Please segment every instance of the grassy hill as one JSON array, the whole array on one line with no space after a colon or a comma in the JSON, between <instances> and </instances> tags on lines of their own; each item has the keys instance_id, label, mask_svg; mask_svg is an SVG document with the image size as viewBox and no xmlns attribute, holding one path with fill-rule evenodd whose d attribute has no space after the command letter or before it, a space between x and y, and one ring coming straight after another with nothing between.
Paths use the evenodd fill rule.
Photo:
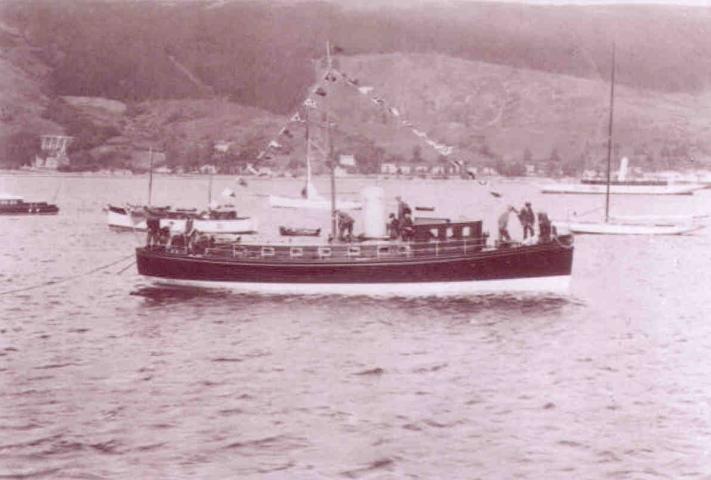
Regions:
<instances>
[{"instance_id":1,"label":"grassy hill","mask_svg":"<svg viewBox=\"0 0 711 480\"><path fill-rule=\"evenodd\" d=\"M326 38L344 49L338 59L342 69L398 108L412 123L438 141L458 147L461 156L473 163L545 162L556 155L580 169L605 157L611 37L618 45L618 80L615 136L619 154L631 155L651 166L695 165L711 156L709 143L711 67L711 10L706 8L654 6L548 6L461 2L421 4L409 8L369 4L369 9L327 2L135 2L8 0L0 5L0 93L0 139L9 153L3 160L16 165L31 148L26 135L63 132L78 138L73 147L87 167L131 165L135 153L151 146L167 151L169 162L185 164L217 160L225 163L250 161L301 103L316 77L315 61L322 56ZM344 84L329 96L338 126L336 149L383 161L420 157L435 163L438 156L400 124ZM280 138L284 147L266 162L279 166L301 164L303 131L295 124L292 138ZM229 155L212 159L210 144L224 140L232 143Z\"/></svg>"}]
</instances>

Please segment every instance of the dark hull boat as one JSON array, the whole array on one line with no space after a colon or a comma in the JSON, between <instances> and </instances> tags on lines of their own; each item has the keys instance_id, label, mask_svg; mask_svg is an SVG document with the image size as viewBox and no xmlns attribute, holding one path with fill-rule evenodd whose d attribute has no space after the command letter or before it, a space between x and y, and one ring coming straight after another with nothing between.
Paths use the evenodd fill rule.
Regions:
<instances>
[{"instance_id":1,"label":"dark hull boat","mask_svg":"<svg viewBox=\"0 0 711 480\"><path fill-rule=\"evenodd\" d=\"M391 296L467 295L480 292L525 291L563 292L567 290L571 275L573 256L572 236L547 236L529 244L508 243L489 247L481 221L451 223L446 219L412 220L408 211L398 215L396 228L390 228L390 235L401 239L382 240L386 234L384 192L376 186L361 191L364 230L360 238L376 239L357 242L343 240L352 238L353 218L339 210L329 115L325 107L326 153L331 171L331 197L330 201L331 217L330 239L342 239L328 243L299 244L295 243L267 244L233 242L218 244L212 239L192 241L189 237L136 249L138 272L162 284L204 287L231 288L250 293L319 295L328 294ZM313 106L334 80L329 47L327 50L327 72L307 102ZM307 114L305 129L310 129Z\"/></svg>"},{"instance_id":2,"label":"dark hull boat","mask_svg":"<svg viewBox=\"0 0 711 480\"><path fill-rule=\"evenodd\" d=\"M6 195L2 194L0 197L0 215L57 215L60 209L55 205L44 202L25 202L22 197L11 195Z\"/></svg>"},{"instance_id":3,"label":"dark hull boat","mask_svg":"<svg viewBox=\"0 0 711 480\"><path fill-rule=\"evenodd\" d=\"M547 241L529 245L515 244L486 248L484 236L461 237L443 241L434 240L346 243L317 245L255 244L245 245L238 243L216 245L203 249L162 246L137 248L137 264L139 273L153 279L159 284L204 287L231 288L242 292L276 294L347 294L380 296L459 295L507 291L563 292L568 289L572 267L573 253L572 236L555 237ZM418 226L445 229L456 228L458 224Z\"/></svg>"}]
</instances>

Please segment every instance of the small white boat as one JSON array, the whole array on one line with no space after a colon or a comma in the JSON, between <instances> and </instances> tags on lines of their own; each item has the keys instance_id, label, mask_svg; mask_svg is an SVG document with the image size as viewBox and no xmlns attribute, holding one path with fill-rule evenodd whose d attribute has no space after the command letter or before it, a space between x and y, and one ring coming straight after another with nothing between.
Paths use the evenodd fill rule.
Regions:
<instances>
[{"instance_id":1,"label":"small white boat","mask_svg":"<svg viewBox=\"0 0 711 480\"><path fill-rule=\"evenodd\" d=\"M309 209L320 210L329 210L332 208L331 199L321 196L312 181L311 156L312 149L320 150L318 145L310 135L308 125L309 121L308 108L305 113L306 116L305 121L307 125L306 132L306 183L301 193L300 197L269 195L269 205L273 208ZM339 210L358 210L362 208L362 204L357 201L342 199L336 199L335 208Z\"/></svg>"},{"instance_id":2,"label":"small white boat","mask_svg":"<svg viewBox=\"0 0 711 480\"><path fill-rule=\"evenodd\" d=\"M308 209L321 210L331 210L331 201L321 196L301 197L292 197L269 195L269 203L271 207L276 208ZM357 210L363 208L360 202L342 199L336 199L336 209L343 210Z\"/></svg>"},{"instance_id":3,"label":"small white boat","mask_svg":"<svg viewBox=\"0 0 711 480\"><path fill-rule=\"evenodd\" d=\"M258 225L256 219L248 217L238 217L235 212L230 213L221 211L208 212L206 216L199 215L194 211L185 211L165 209L157 209L160 215L160 228L167 227L172 231L184 231L187 218L192 218L194 229L207 234L246 234L258 232ZM145 208L132 206L120 207L109 205L107 209L107 222L110 229L128 231L147 231Z\"/></svg>"},{"instance_id":4,"label":"small white boat","mask_svg":"<svg viewBox=\"0 0 711 480\"><path fill-rule=\"evenodd\" d=\"M611 183L609 189L609 194L620 195L689 195L696 191L704 188L704 185L692 184L665 184L657 185L645 183ZM580 183L578 184L556 184L544 185L540 187L542 193L549 194L600 194L605 195L607 192L607 185L603 184Z\"/></svg>"},{"instance_id":5,"label":"small white boat","mask_svg":"<svg viewBox=\"0 0 711 480\"><path fill-rule=\"evenodd\" d=\"M554 221L553 224L557 229L568 229L571 233L586 234L619 235L679 235L689 233L703 228L703 226L690 223L684 224L655 224L633 223L617 223L612 221L606 222L558 221Z\"/></svg>"},{"instance_id":6,"label":"small white boat","mask_svg":"<svg viewBox=\"0 0 711 480\"><path fill-rule=\"evenodd\" d=\"M707 214L669 214L667 215L610 215L609 218L614 222L649 223L665 224L670 223L689 223L701 220L710 216Z\"/></svg>"}]
</instances>

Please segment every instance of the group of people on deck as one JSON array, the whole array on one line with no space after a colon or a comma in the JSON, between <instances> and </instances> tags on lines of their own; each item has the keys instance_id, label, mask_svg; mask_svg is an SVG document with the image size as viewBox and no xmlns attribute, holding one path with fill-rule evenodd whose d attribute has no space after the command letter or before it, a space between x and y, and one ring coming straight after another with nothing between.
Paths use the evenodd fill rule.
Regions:
<instances>
[{"instance_id":1,"label":"group of people on deck","mask_svg":"<svg viewBox=\"0 0 711 480\"><path fill-rule=\"evenodd\" d=\"M147 247L165 246L186 248L191 253L202 253L207 248L214 246L215 242L215 238L209 235L204 234L193 227L193 218L188 218L185 222L185 227L183 231L174 235L168 226L160 227L160 217L150 215L147 219Z\"/></svg>"},{"instance_id":2,"label":"group of people on deck","mask_svg":"<svg viewBox=\"0 0 711 480\"><path fill-rule=\"evenodd\" d=\"M536 216L533 210L530 202L525 202L524 207L519 211L511 205L500 215L498 220L499 236L499 242L504 243L511 242L511 237L508 230L509 215L514 212L518 217L523 230L523 237L524 241L530 237L533 238L535 234L534 226L536 221ZM540 241L544 242L550 240L551 234L554 233L551 221L545 212L538 212L539 233L538 237Z\"/></svg>"},{"instance_id":3,"label":"group of people on deck","mask_svg":"<svg viewBox=\"0 0 711 480\"><path fill-rule=\"evenodd\" d=\"M389 214L388 231L388 235L391 240L401 239L404 241L409 241L414 239L414 222L412 216L412 211L409 205L399 196L395 198L398 204L397 216L393 213Z\"/></svg>"}]
</instances>

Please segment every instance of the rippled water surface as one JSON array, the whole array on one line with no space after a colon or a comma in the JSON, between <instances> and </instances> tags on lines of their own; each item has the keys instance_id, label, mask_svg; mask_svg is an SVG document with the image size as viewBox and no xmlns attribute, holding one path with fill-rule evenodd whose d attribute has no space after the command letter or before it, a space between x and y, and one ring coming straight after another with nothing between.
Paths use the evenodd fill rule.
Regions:
<instances>
[{"instance_id":1,"label":"rippled water surface","mask_svg":"<svg viewBox=\"0 0 711 480\"><path fill-rule=\"evenodd\" d=\"M219 291L157 289L136 274L131 255L143 236L108 232L101 209L107 202L144 201L146 178L90 178L7 176L0 178L0 190L22 194L29 200L55 198L62 211L55 217L0 217L0 478L124 479L133 478L386 479L711 478L711 297L711 228L682 237L577 237L572 288L570 296L489 296L453 299L382 300L363 297L285 297L249 296ZM381 182L390 198L402 193L414 205L435 205L444 216L484 218L488 229L506 203L521 204L526 198L558 217L597 208L602 197L541 196L533 182L484 185L461 181L392 181ZM265 193L298 194L297 180L250 181L236 200L243 213L258 216L267 236L280 224L310 227L328 224L316 213L297 218L293 212L268 210ZM711 210L711 189L686 197L613 199L613 208L620 213L678 213ZM154 202L186 206L206 203L206 178L157 178ZM356 193L366 182L352 179L338 184L346 192ZM233 178L215 179L214 192L233 184ZM325 178L318 187L327 193Z\"/></svg>"}]
</instances>

